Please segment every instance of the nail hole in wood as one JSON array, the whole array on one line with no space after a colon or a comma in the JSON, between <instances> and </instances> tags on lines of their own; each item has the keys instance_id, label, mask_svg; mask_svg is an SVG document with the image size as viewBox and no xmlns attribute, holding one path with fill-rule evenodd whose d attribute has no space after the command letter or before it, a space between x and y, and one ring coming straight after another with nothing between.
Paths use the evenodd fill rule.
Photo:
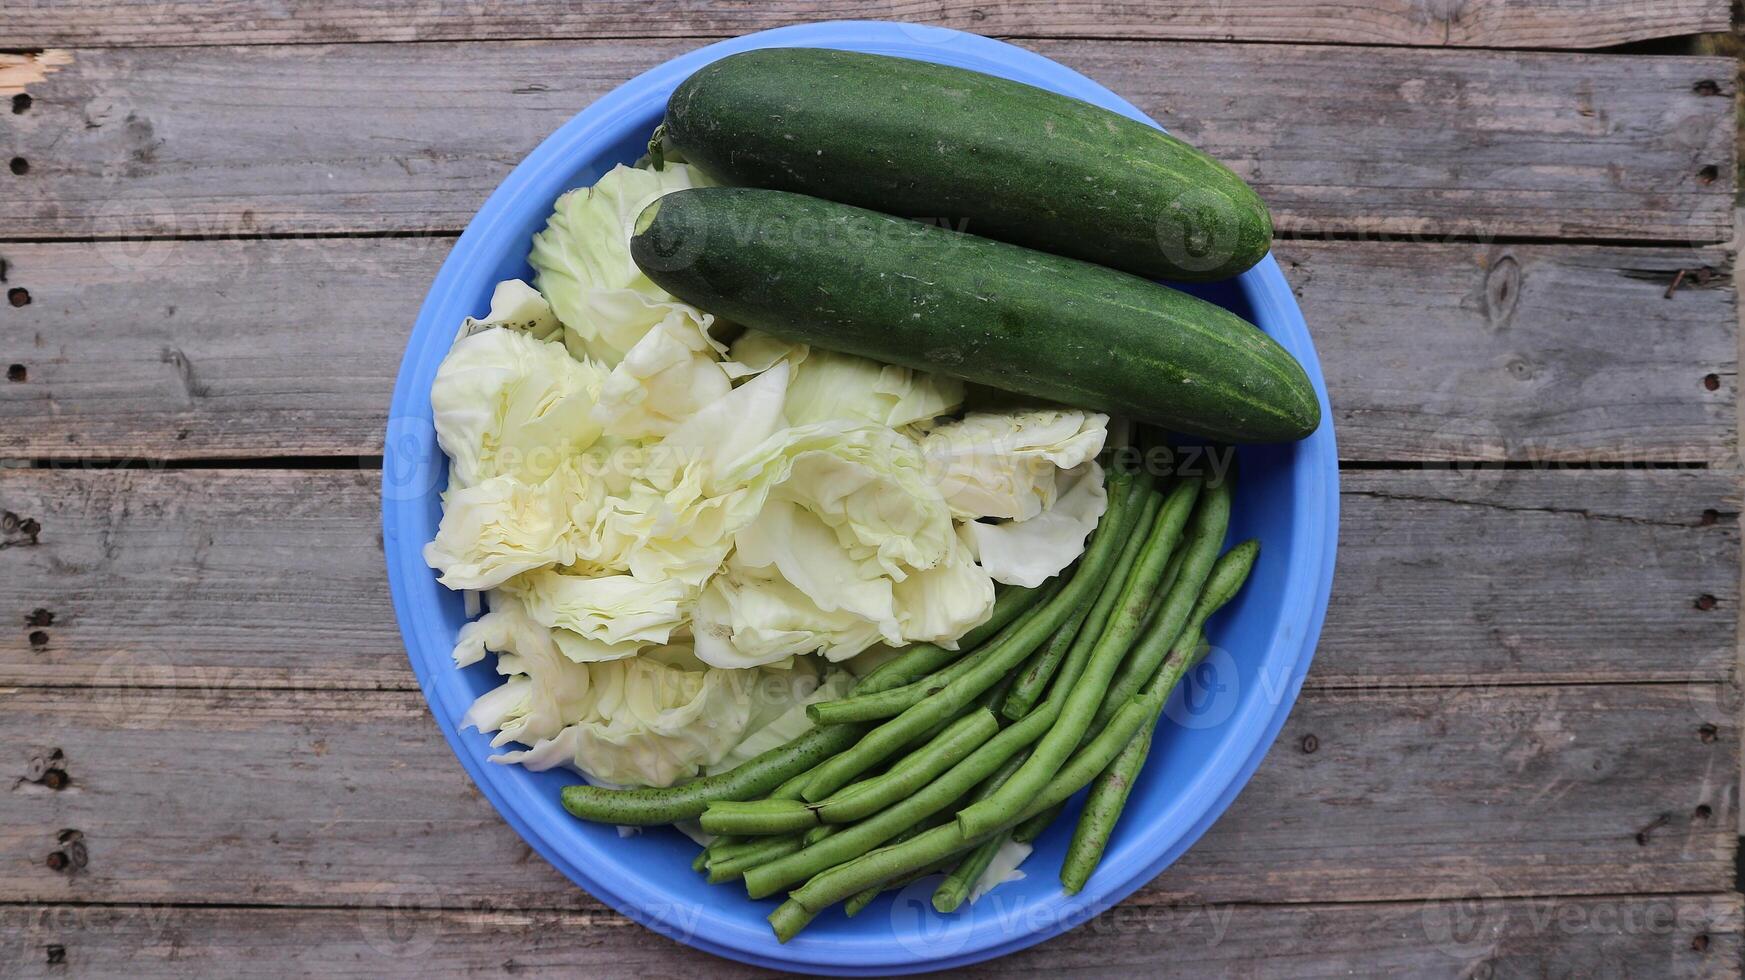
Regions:
<instances>
[{"instance_id":1,"label":"nail hole in wood","mask_svg":"<svg viewBox=\"0 0 1745 980\"><path fill-rule=\"evenodd\" d=\"M26 617L26 625L30 627L45 627L53 625L55 616L52 611L42 607L38 607L32 610Z\"/></svg>"},{"instance_id":2,"label":"nail hole in wood","mask_svg":"<svg viewBox=\"0 0 1745 980\"><path fill-rule=\"evenodd\" d=\"M12 157L9 165L11 173L21 176L27 174L30 168L29 161L22 157Z\"/></svg>"},{"instance_id":3,"label":"nail hole in wood","mask_svg":"<svg viewBox=\"0 0 1745 980\"><path fill-rule=\"evenodd\" d=\"M8 301L10 305L16 308L22 307L30 304L31 297L27 289L20 287L13 287L8 290L7 295Z\"/></svg>"},{"instance_id":4,"label":"nail hole in wood","mask_svg":"<svg viewBox=\"0 0 1745 980\"><path fill-rule=\"evenodd\" d=\"M24 382L28 379L27 370L24 365L15 363L10 365L7 370L7 377L10 382Z\"/></svg>"},{"instance_id":5,"label":"nail hole in wood","mask_svg":"<svg viewBox=\"0 0 1745 980\"><path fill-rule=\"evenodd\" d=\"M1711 508L1703 510L1699 523L1702 526L1711 526L1718 522L1719 517L1719 513L1716 509Z\"/></svg>"},{"instance_id":6,"label":"nail hole in wood","mask_svg":"<svg viewBox=\"0 0 1745 980\"><path fill-rule=\"evenodd\" d=\"M1703 96L1714 96L1720 94L1720 87L1716 81L1711 79L1702 79L1693 84L1692 89L1694 93Z\"/></svg>"},{"instance_id":7,"label":"nail hole in wood","mask_svg":"<svg viewBox=\"0 0 1745 980\"><path fill-rule=\"evenodd\" d=\"M45 860L45 865L52 871L60 872L65 870L68 865L69 860L66 854L60 851L56 851L50 853Z\"/></svg>"},{"instance_id":8,"label":"nail hole in wood","mask_svg":"<svg viewBox=\"0 0 1745 980\"><path fill-rule=\"evenodd\" d=\"M1691 949L1699 953L1708 951L1710 944L1710 937L1706 934L1697 934L1691 941Z\"/></svg>"},{"instance_id":9,"label":"nail hole in wood","mask_svg":"<svg viewBox=\"0 0 1745 980\"><path fill-rule=\"evenodd\" d=\"M39 782L52 790L58 791L64 789L70 780L66 772L60 769L49 769L43 776Z\"/></svg>"},{"instance_id":10,"label":"nail hole in wood","mask_svg":"<svg viewBox=\"0 0 1745 980\"><path fill-rule=\"evenodd\" d=\"M17 93L12 98L11 105L13 114L22 114L29 110L32 105L33 99L28 93Z\"/></svg>"},{"instance_id":11,"label":"nail hole in wood","mask_svg":"<svg viewBox=\"0 0 1745 980\"><path fill-rule=\"evenodd\" d=\"M1706 804L1701 804L1696 807L1693 813L1694 819L1706 821L1712 817L1712 808Z\"/></svg>"},{"instance_id":12,"label":"nail hole in wood","mask_svg":"<svg viewBox=\"0 0 1745 980\"><path fill-rule=\"evenodd\" d=\"M44 649L48 644L49 640L49 636L44 630L34 630L28 635L28 639L31 646L36 649Z\"/></svg>"},{"instance_id":13,"label":"nail hole in wood","mask_svg":"<svg viewBox=\"0 0 1745 980\"><path fill-rule=\"evenodd\" d=\"M1719 171L1717 166L1712 164L1701 167L1697 173L1697 177L1700 182L1704 184L1709 184L1714 182L1718 177Z\"/></svg>"},{"instance_id":14,"label":"nail hole in wood","mask_svg":"<svg viewBox=\"0 0 1745 980\"><path fill-rule=\"evenodd\" d=\"M1699 727L1698 731L1699 737L1702 742L1709 743L1715 742L1718 732L1717 726L1711 723L1705 723Z\"/></svg>"},{"instance_id":15,"label":"nail hole in wood","mask_svg":"<svg viewBox=\"0 0 1745 980\"><path fill-rule=\"evenodd\" d=\"M1717 374L1711 373L1704 376L1703 383L1705 389L1712 392L1718 390L1720 386L1720 380Z\"/></svg>"},{"instance_id":16,"label":"nail hole in wood","mask_svg":"<svg viewBox=\"0 0 1745 980\"><path fill-rule=\"evenodd\" d=\"M64 945L54 944L46 945L46 961L48 965L60 965L65 963L66 959L66 951Z\"/></svg>"},{"instance_id":17,"label":"nail hole in wood","mask_svg":"<svg viewBox=\"0 0 1745 980\"><path fill-rule=\"evenodd\" d=\"M1709 611L1714 609L1717 603L1716 598L1710 594L1702 594L1696 598L1693 604L1694 608L1701 611Z\"/></svg>"},{"instance_id":18,"label":"nail hole in wood","mask_svg":"<svg viewBox=\"0 0 1745 980\"><path fill-rule=\"evenodd\" d=\"M1313 734L1309 734L1304 736L1301 742L1301 749L1304 753L1309 754L1317 752L1319 744L1318 737Z\"/></svg>"}]
</instances>

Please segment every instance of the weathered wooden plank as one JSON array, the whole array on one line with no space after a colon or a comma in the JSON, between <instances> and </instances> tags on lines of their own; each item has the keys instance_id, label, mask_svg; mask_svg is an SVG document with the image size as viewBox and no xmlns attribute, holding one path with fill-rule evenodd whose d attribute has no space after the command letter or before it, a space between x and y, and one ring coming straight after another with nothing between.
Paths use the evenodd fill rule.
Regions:
<instances>
[{"instance_id":1,"label":"weathered wooden plank","mask_svg":"<svg viewBox=\"0 0 1745 980\"><path fill-rule=\"evenodd\" d=\"M1738 615L1738 486L1732 474L1691 470L1595 471L1448 470L1346 471L1339 568L1311 683L1329 688L1397 684L1722 680L1731 677ZM0 683L43 685L165 685L214 691L242 687L414 688L389 605L379 544L379 471L62 470L0 470L0 507L10 523L0 553L0 611L15 627L0 632Z\"/></svg>"},{"instance_id":2,"label":"weathered wooden plank","mask_svg":"<svg viewBox=\"0 0 1745 980\"><path fill-rule=\"evenodd\" d=\"M540 0L503 7L481 3L428 0L387 8L290 0L232 0L222 3L67 0L23 0L8 12L10 38L20 46L114 46L736 35L797 22L837 19L902 20L1007 36L1065 36L1500 47L1579 48L1729 29L1725 0L1472 0L1455 4L1384 0L1353 6L1295 0L1197 3L1157 0L1115 4L1093 0L984 4L955 0L788 0L754 4L668 0L638 3L627 0L579 5Z\"/></svg>"},{"instance_id":3,"label":"weathered wooden plank","mask_svg":"<svg viewBox=\"0 0 1745 980\"><path fill-rule=\"evenodd\" d=\"M1357 460L1724 461L1736 451L1737 331L1731 254L1722 249L1286 241L1276 250L1311 325L1330 388L1342 455ZM24 380L0 386L0 454L33 458L177 458L380 453L389 391L418 305L452 239L411 238L0 244L6 288L26 291L28 306L0 305L0 364L18 364ZM1669 299L1665 291L1679 270L1690 270Z\"/></svg>"},{"instance_id":4,"label":"weathered wooden plank","mask_svg":"<svg viewBox=\"0 0 1745 980\"><path fill-rule=\"evenodd\" d=\"M1085 977L1169 977L1240 976L1259 980L1351 975L1440 976L1489 969L1494 976L1736 977L1741 943L1740 896L1733 894L1286 906L1244 905L1174 908L1123 905L1036 947L953 975L1002 976L1045 970ZM164 908L27 905L0 910L0 921L16 927L15 938L0 953L0 968L17 977L60 977L69 969L83 974L140 977L272 977L375 978L497 973L636 978L692 971L723 979L777 975L689 949L611 913L486 908L461 910L405 906L388 909Z\"/></svg>"},{"instance_id":5,"label":"weathered wooden plank","mask_svg":"<svg viewBox=\"0 0 1745 980\"><path fill-rule=\"evenodd\" d=\"M1730 238L1733 173L1732 63L1728 60L1362 48L1070 40L1024 43L1098 79L1253 179L1285 233L1715 241ZM29 111L10 117L6 151L29 165L0 199L0 228L20 237L456 230L515 162L559 123L629 76L694 46L695 41L624 41L82 50L32 88Z\"/></svg>"},{"instance_id":6,"label":"weathered wooden plank","mask_svg":"<svg viewBox=\"0 0 1745 980\"><path fill-rule=\"evenodd\" d=\"M1263 766L1228 812L1180 862L1136 894L1136 904L1413 900L1431 898L1726 891L1732 887L1739 746L1735 702L1695 696L1699 684L1308 691ZM535 856L477 793L450 754L417 692L307 691L210 692L124 688L0 690L0 729L19 777L33 758L51 759L67 778L62 789L22 780L0 799L0 891L15 902L446 906L596 910L600 906ZM84 845L84 867L49 857L68 849L68 830Z\"/></svg>"}]
</instances>

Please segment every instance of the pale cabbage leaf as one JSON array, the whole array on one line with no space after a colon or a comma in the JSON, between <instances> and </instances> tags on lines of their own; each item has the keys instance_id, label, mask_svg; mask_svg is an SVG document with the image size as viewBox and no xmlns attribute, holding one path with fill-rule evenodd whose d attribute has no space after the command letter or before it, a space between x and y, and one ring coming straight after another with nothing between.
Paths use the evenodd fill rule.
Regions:
<instances>
[{"instance_id":1,"label":"pale cabbage leaf","mask_svg":"<svg viewBox=\"0 0 1745 980\"><path fill-rule=\"evenodd\" d=\"M572 354L615 366L650 331L657 327L694 332L702 342L722 351L726 348L708 335L714 317L676 299L651 281L632 261L629 245L635 220L644 207L666 193L710 183L700 172L684 164L672 164L659 171L617 165L590 187L570 191L559 197L545 228L534 237L528 263L536 270L534 283L564 327L564 342Z\"/></svg>"},{"instance_id":2,"label":"pale cabbage leaf","mask_svg":"<svg viewBox=\"0 0 1745 980\"><path fill-rule=\"evenodd\" d=\"M963 526L972 541L982 568L997 582L1033 588L1062 571L1082 554L1087 537L1096 527L1107 506L1102 468L1094 460L1071 469L1054 471L1055 487L1050 506L1027 520L996 523L970 522Z\"/></svg>"},{"instance_id":3,"label":"pale cabbage leaf","mask_svg":"<svg viewBox=\"0 0 1745 980\"><path fill-rule=\"evenodd\" d=\"M972 412L962 420L937 426L923 437L922 446L930 474L960 520L991 517L1023 521L1035 516L1051 504L1056 490L1055 470L1074 468L1098 455L1105 442L1108 416L1074 409L1045 409L1011 413Z\"/></svg>"}]
</instances>

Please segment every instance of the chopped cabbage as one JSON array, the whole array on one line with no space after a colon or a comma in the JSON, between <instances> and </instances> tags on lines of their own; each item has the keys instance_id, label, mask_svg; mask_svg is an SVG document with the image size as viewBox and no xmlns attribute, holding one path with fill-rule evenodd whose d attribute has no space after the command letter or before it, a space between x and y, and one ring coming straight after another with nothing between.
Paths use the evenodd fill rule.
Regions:
<instances>
[{"instance_id":1,"label":"chopped cabbage","mask_svg":"<svg viewBox=\"0 0 1745 980\"><path fill-rule=\"evenodd\" d=\"M494 289L487 317L480 319L469 317L464 319L457 340L492 327L499 327L525 333L541 341L562 341L562 326L541 294L525 282L517 279L499 282Z\"/></svg>"},{"instance_id":2,"label":"chopped cabbage","mask_svg":"<svg viewBox=\"0 0 1745 980\"><path fill-rule=\"evenodd\" d=\"M952 553L931 568L920 570L893 586L897 614L903 639L912 642L931 642L954 648L958 637L984 622L991 616L995 595L993 581L987 571L976 563L968 549L955 539Z\"/></svg>"},{"instance_id":3,"label":"chopped cabbage","mask_svg":"<svg viewBox=\"0 0 1745 980\"><path fill-rule=\"evenodd\" d=\"M924 437L922 444L929 470L954 512L961 519L988 517L1027 520L1051 505L1055 491L1055 470L1073 468L1097 456L1104 444L1108 417L1102 414L1068 409L1048 409L1016 413L971 413L960 421L937 426Z\"/></svg>"},{"instance_id":4,"label":"chopped cabbage","mask_svg":"<svg viewBox=\"0 0 1745 980\"><path fill-rule=\"evenodd\" d=\"M547 630L529 618L512 598L494 593L491 611L462 627L453 653L457 666L465 666L482 659L487 649L498 651L497 672L510 678L502 685L477 699L460 722L462 726L497 733L491 743L494 748L515 740L530 745L556 735L575 718L583 717L594 699L589 670L561 655Z\"/></svg>"},{"instance_id":5,"label":"chopped cabbage","mask_svg":"<svg viewBox=\"0 0 1745 980\"><path fill-rule=\"evenodd\" d=\"M747 735L719 761L704 768L705 775L729 769L788 742L810 730L814 725L806 713L806 704L846 697L853 687L855 676L843 670L830 671L821 681L809 670L768 670L763 671L757 683L761 710L755 713Z\"/></svg>"},{"instance_id":6,"label":"chopped cabbage","mask_svg":"<svg viewBox=\"0 0 1745 980\"><path fill-rule=\"evenodd\" d=\"M719 668L747 668L779 663L796 656L817 653L834 662L853 656L882 639L878 624L844 610L826 612L772 568L752 569L731 558L724 572L708 581L694 612L692 625L698 659Z\"/></svg>"},{"instance_id":7,"label":"chopped cabbage","mask_svg":"<svg viewBox=\"0 0 1745 980\"><path fill-rule=\"evenodd\" d=\"M694 600L692 588L677 580L646 582L627 574L571 575L552 568L525 574L504 584L503 589L521 600L531 618L545 627L571 632L623 652L594 659L612 659L633 654L639 645L668 643L674 631L685 623L684 609Z\"/></svg>"},{"instance_id":8,"label":"chopped cabbage","mask_svg":"<svg viewBox=\"0 0 1745 980\"><path fill-rule=\"evenodd\" d=\"M696 331L680 327L668 321L649 331L630 349L605 380L591 418L609 435L634 439L664 436L702 407L725 396L731 389L730 379L712 349Z\"/></svg>"},{"instance_id":9,"label":"chopped cabbage","mask_svg":"<svg viewBox=\"0 0 1745 980\"><path fill-rule=\"evenodd\" d=\"M696 333L703 343L725 350L708 335L714 317L677 300L646 277L631 259L629 245L635 220L645 206L668 192L710 183L705 176L685 164L672 164L659 171L617 166L591 187L575 189L559 197L544 230L534 236L529 262L536 272L534 283L564 327L564 342L573 355L615 366L650 331L658 327Z\"/></svg>"},{"instance_id":10,"label":"chopped cabbage","mask_svg":"<svg viewBox=\"0 0 1745 980\"><path fill-rule=\"evenodd\" d=\"M948 414L961 406L965 392L962 381L886 364L852 355L819 350L810 352L802 364L797 366L787 394L786 415L791 426L851 419L896 428ZM732 353L738 357L742 344L736 343Z\"/></svg>"},{"instance_id":11,"label":"chopped cabbage","mask_svg":"<svg viewBox=\"0 0 1745 980\"><path fill-rule=\"evenodd\" d=\"M815 673L804 671L731 671L708 668L683 645L656 648L634 658L579 665L559 655L548 634L511 595L492 592L490 613L463 628L456 652L456 663L474 663L486 648L498 652L498 671L509 679L477 700L461 724L494 733L493 747L516 741L530 747L493 756L491 761L522 764L536 770L568 765L597 780L613 784L665 786L721 765L752 737L778 726L767 738L773 742L805 730L803 704L843 691L843 681L818 684Z\"/></svg>"},{"instance_id":12,"label":"chopped cabbage","mask_svg":"<svg viewBox=\"0 0 1745 980\"><path fill-rule=\"evenodd\" d=\"M735 379L760 373L769 369L779 362L785 361L792 367L797 367L811 354L808 345L785 341L758 330L746 329L732 344L723 368Z\"/></svg>"},{"instance_id":13,"label":"chopped cabbage","mask_svg":"<svg viewBox=\"0 0 1745 980\"><path fill-rule=\"evenodd\" d=\"M597 367L567 357L562 347L513 330L489 329L459 339L439 367L431 391L433 420L440 446L451 460L450 490L471 487L490 477L508 474L530 484L549 476L566 459L594 444L601 430L589 420L602 379Z\"/></svg>"},{"instance_id":14,"label":"chopped cabbage","mask_svg":"<svg viewBox=\"0 0 1745 980\"><path fill-rule=\"evenodd\" d=\"M1087 536L1095 529L1107 506L1102 469L1094 460L1069 470L1056 470L1052 505L1028 520L993 523L971 522L963 526L973 542L981 566L994 581L1033 588L1065 569L1084 551Z\"/></svg>"},{"instance_id":15,"label":"chopped cabbage","mask_svg":"<svg viewBox=\"0 0 1745 980\"><path fill-rule=\"evenodd\" d=\"M919 445L903 434L885 427L840 423L820 423L786 429L740 460L729 479L748 484L769 483L771 496L793 502L809 510L834 531L840 544L856 560L876 559L887 576L900 581L910 569L927 568L944 559L952 548L953 530L950 510L937 490L930 484Z\"/></svg>"},{"instance_id":16,"label":"chopped cabbage","mask_svg":"<svg viewBox=\"0 0 1745 980\"><path fill-rule=\"evenodd\" d=\"M577 473L566 465L542 482L529 486L508 475L495 476L478 484L445 493L443 513L435 539L424 547L425 562L440 572L439 582L450 589L490 589L521 573L553 564L564 565L576 560L574 526L567 515Z\"/></svg>"}]
</instances>

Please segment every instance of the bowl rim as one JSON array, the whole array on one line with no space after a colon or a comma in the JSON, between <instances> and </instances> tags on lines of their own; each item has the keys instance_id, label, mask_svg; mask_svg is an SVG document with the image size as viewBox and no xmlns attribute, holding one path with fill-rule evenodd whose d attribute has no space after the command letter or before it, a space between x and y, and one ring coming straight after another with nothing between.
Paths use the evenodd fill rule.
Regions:
<instances>
[{"instance_id":1,"label":"bowl rim","mask_svg":"<svg viewBox=\"0 0 1745 980\"><path fill-rule=\"evenodd\" d=\"M541 177L603 140L618 118L663 106L668 92L698 67L736 51L775 46L835 47L921 58L1008 75L1089 101L1149 124L1157 123L1100 84L1041 55L989 38L945 28L881 21L834 21L778 28L717 42L671 59L625 82L570 119L525 157L492 193L445 259L422 306L396 379L383 454L383 538L390 590L400 630L419 685L446 740L494 809L530 846L574 883L634 921L706 952L765 967L849 975L894 974L967 965L1020 949L1061 933L1118 903L1173 862L1219 818L1269 751L1298 696L1324 620L1337 551L1338 469L1331 411L1318 359L1290 287L1271 254L1235 282L1261 322L1303 363L1322 405L1323 424L1296 448L1290 478L1297 501L1290 533L1292 559L1278 620L1281 624L1262 662L1289 668L1266 718L1244 718L1239 737L1227 738L1168 810L1153 821L1139 848L1154 856L1113 876L1106 865L1077 896L1061 895L1028 910L1033 929L981 929L946 955L923 955L898 942L880 950L803 936L783 947L766 929L754 935L705 911L686 925L661 912L674 904L655 880L631 875L607 880L588 872L585 853L565 853L530 816L553 804L538 798L521 768L485 763L456 722L470 702L448 657L455 637L435 627L427 588L434 575L423 561L418 519L446 466L431 429L428 381L457 325L446 315L474 277L489 273L498 260L484 248L523 212L530 196L550 208Z\"/></svg>"}]
</instances>

